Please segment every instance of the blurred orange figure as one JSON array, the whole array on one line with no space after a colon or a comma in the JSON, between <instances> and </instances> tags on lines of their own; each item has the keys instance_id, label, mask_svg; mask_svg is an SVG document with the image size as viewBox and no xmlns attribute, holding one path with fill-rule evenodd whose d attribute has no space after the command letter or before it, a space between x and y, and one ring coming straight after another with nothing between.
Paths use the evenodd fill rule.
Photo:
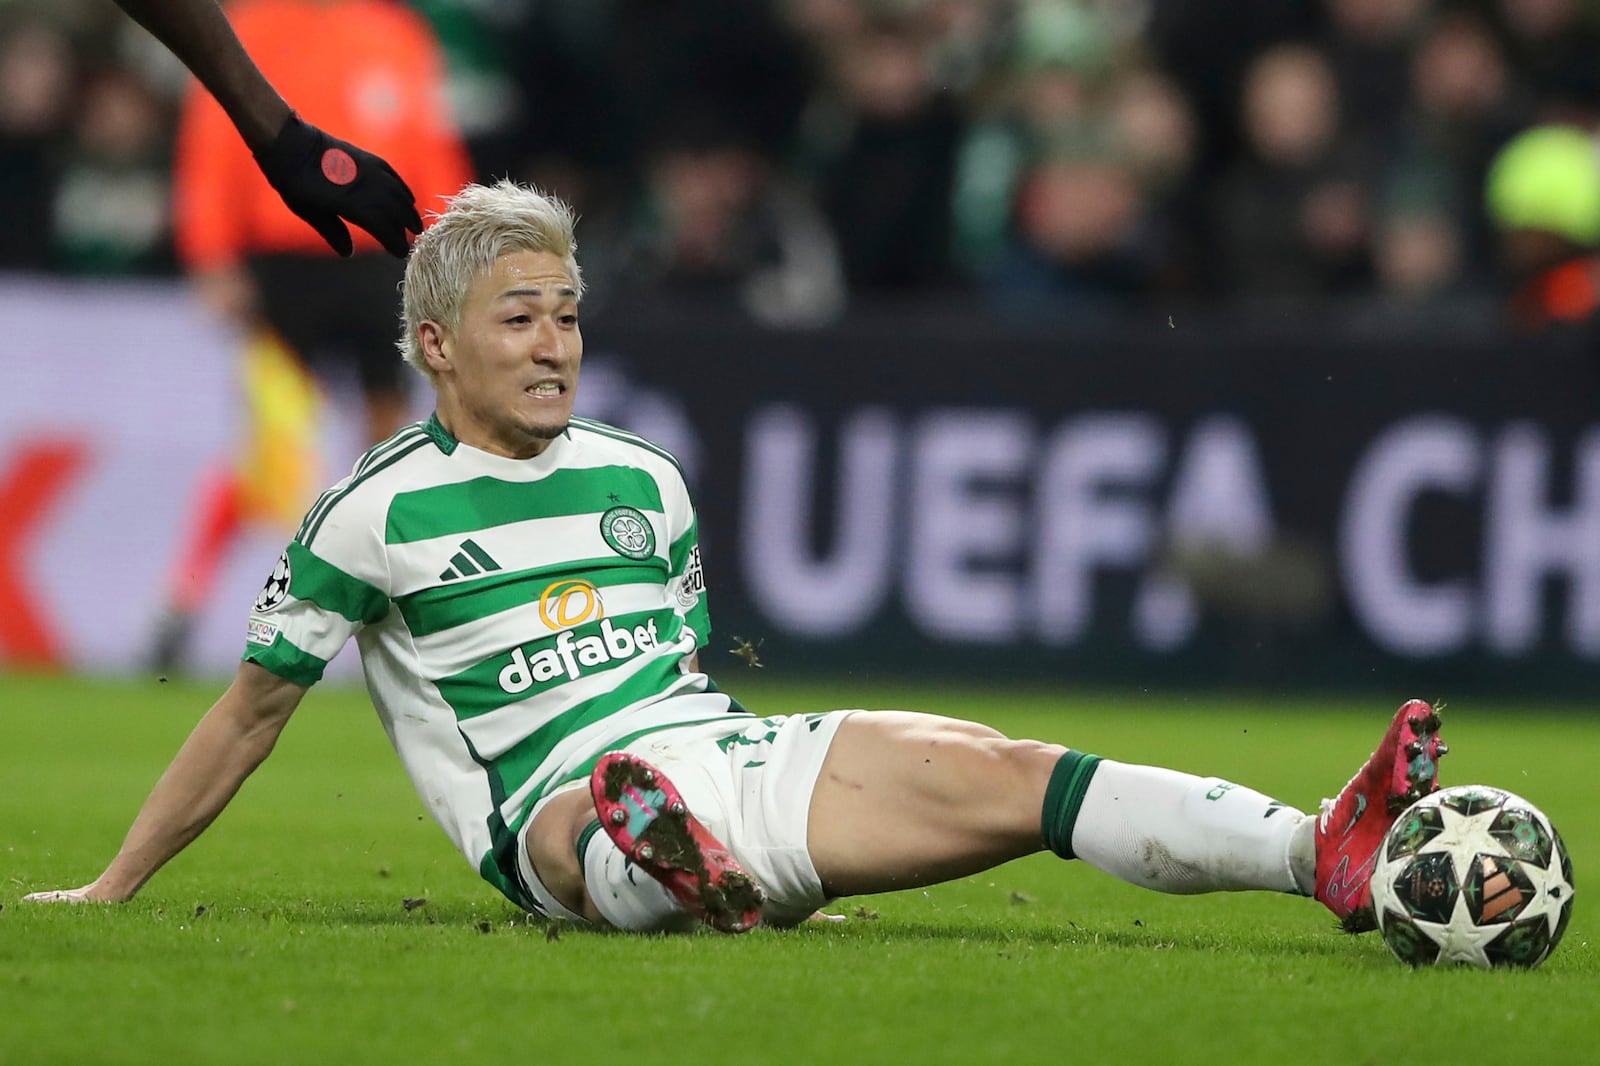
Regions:
<instances>
[{"instance_id":1,"label":"blurred orange figure","mask_svg":"<svg viewBox=\"0 0 1600 1066\"><path fill-rule=\"evenodd\" d=\"M178 252L208 305L246 330L267 325L313 366L336 359L355 369L366 403L367 439L378 441L397 429L406 417L404 369L393 348L397 320L396 287L403 270L366 232L354 232L355 256L341 264L318 233L293 214L266 181L222 108L197 83L186 100L180 124L175 169L175 225ZM414 191L422 214L443 209L443 201L473 177L464 142L444 109L444 58L431 28L422 17L394 0L244 0L227 8L237 36L264 73L310 124L334 130L387 160Z\"/></svg>"},{"instance_id":2,"label":"blurred orange figure","mask_svg":"<svg viewBox=\"0 0 1600 1066\"><path fill-rule=\"evenodd\" d=\"M320 392L305 368L356 379L363 395L366 441L387 438L407 420L407 369L394 346L399 327L398 288L405 267L366 232L353 228L354 255L341 260L319 233L289 210L267 181L224 109L196 82L185 101L176 143L174 216L177 251L206 305L237 328L244 341L240 367L247 427L241 456L204 480L170 579L168 602L152 658L162 670L178 665L194 618L209 594L217 568L241 528L254 522L292 526L320 478L314 434ZM306 122L338 133L388 161L415 194L424 218L474 178L464 142L444 108L444 57L428 22L395 0L241 0L226 9L240 43ZM336 184L341 179L324 156L324 174Z\"/></svg>"}]
</instances>

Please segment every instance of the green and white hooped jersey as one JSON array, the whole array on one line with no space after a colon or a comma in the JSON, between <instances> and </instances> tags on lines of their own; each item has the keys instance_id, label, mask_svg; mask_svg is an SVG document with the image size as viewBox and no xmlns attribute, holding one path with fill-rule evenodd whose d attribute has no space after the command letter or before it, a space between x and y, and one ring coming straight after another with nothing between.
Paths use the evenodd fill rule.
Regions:
<instances>
[{"instance_id":1,"label":"green and white hooped jersey","mask_svg":"<svg viewBox=\"0 0 1600 1066\"><path fill-rule=\"evenodd\" d=\"M670 454L627 432L578 418L536 458L516 461L461 444L434 419L409 426L365 454L350 476L319 497L264 587L249 618L245 658L296 684L311 686L352 634L358 640L368 691L405 769L435 819L484 877L520 905L530 903L516 885L515 837L533 802L560 785L586 775L600 754L661 728L721 719L737 707L688 662L710 635L694 514L680 468Z\"/></svg>"}]
</instances>

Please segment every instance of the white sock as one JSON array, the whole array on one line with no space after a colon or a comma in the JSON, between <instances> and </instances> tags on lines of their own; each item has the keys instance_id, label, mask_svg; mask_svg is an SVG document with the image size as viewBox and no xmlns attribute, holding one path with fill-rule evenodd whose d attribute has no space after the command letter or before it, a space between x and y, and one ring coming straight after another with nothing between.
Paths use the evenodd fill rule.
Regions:
<instances>
[{"instance_id":1,"label":"white sock","mask_svg":"<svg viewBox=\"0 0 1600 1066\"><path fill-rule=\"evenodd\" d=\"M697 920L682 909L663 886L629 860L595 821L582 835L577 845L587 890L591 900L606 922L617 929L642 932L687 930L698 926Z\"/></svg>"},{"instance_id":2,"label":"white sock","mask_svg":"<svg viewBox=\"0 0 1600 1066\"><path fill-rule=\"evenodd\" d=\"M1310 895L1314 877L1314 819L1250 789L1215 778L1201 778L1173 770L1101 760L1086 791L1071 834L1071 851L1088 863L1127 882L1167 893L1190 894L1216 891L1267 890Z\"/></svg>"}]
</instances>

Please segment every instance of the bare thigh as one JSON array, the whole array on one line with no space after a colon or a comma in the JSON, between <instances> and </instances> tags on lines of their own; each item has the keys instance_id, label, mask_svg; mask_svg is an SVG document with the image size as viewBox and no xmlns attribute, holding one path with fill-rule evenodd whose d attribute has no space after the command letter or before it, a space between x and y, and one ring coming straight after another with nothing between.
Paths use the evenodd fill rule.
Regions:
<instances>
[{"instance_id":1,"label":"bare thigh","mask_svg":"<svg viewBox=\"0 0 1600 1066\"><path fill-rule=\"evenodd\" d=\"M602 917L589 899L582 866L576 851L576 842L584 830L596 817L594 803L586 788L571 790L555 797L537 815L526 836L529 860L538 879L562 905L592 922L603 923Z\"/></svg>"},{"instance_id":2,"label":"bare thigh","mask_svg":"<svg viewBox=\"0 0 1600 1066\"><path fill-rule=\"evenodd\" d=\"M843 722L830 748L811 799L807 839L811 858L826 891L834 897L914 887L966 876L1041 849L1041 813L1046 786L1064 747L1026 740L1010 740L986 725L902 710L855 713Z\"/></svg>"}]
</instances>

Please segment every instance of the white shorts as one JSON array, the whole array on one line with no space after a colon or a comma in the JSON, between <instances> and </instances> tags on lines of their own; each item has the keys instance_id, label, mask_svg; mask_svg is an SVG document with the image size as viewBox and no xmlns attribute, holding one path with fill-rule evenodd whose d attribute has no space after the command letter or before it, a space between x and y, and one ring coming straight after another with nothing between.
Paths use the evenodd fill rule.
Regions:
<instances>
[{"instance_id":1,"label":"white shorts","mask_svg":"<svg viewBox=\"0 0 1600 1066\"><path fill-rule=\"evenodd\" d=\"M729 729L734 723L714 722L650 733L624 748L656 766L678 789L692 814L723 842L766 893L763 922L779 926L796 924L828 902L806 846L811 798L820 770L840 723L855 711L841 710L822 713L742 720L743 729ZM580 780L539 801L519 834L517 859L524 886L546 915L580 921L584 920L560 904L535 876L527 853L526 834L544 805L566 789L588 786Z\"/></svg>"}]
</instances>

